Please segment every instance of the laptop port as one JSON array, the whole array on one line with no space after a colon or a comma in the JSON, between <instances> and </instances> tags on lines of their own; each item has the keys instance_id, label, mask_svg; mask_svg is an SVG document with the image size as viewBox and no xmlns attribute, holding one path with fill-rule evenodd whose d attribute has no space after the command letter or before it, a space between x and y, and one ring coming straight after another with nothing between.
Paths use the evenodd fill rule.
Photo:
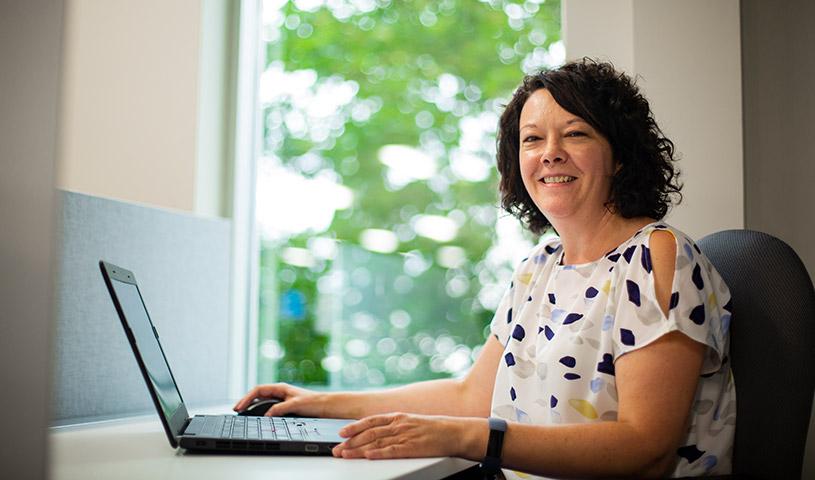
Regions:
<instances>
[{"instance_id":1,"label":"laptop port","mask_svg":"<svg viewBox=\"0 0 815 480\"><path fill-rule=\"evenodd\" d=\"M206 446L206 444L207 442L203 440L196 440L195 445L201 447Z\"/></svg>"},{"instance_id":2,"label":"laptop port","mask_svg":"<svg viewBox=\"0 0 815 480\"><path fill-rule=\"evenodd\" d=\"M280 449L280 444L278 443L271 443L265 445L266 450L275 451L279 451Z\"/></svg>"},{"instance_id":3,"label":"laptop port","mask_svg":"<svg viewBox=\"0 0 815 480\"><path fill-rule=\"evenodd\" d=\"M233 441L232 444L232 448L235 449L246 449L247 447L247 442L243 441Z\"/></svg>"},{"instance_id":4,"label":"laptop port","mask_svg":"<svg viewBox=\"0 0 815 480\"><path fill-rule=\"evenodd\" d=\"M315 444L306 444L305 447L306 452L318 452L319 450L319 446Z\"/></svg>"},{"instance_id":5,"label":"laptop port","mask_svg":"<svg viewBox=\"0 0 815 480\"><path fill-rule=\"evenodd\" d=\"M249 443L249 448L252 450L262 450L264 449L264 445L263 443L259 443L251 442L253 443Z\"/></svg>"},{"instance_id":6,"label":"laptop port","mask_svg":"<svg viewBox=\"0 0 815 480\"><path fill-rule=\"evenodd\" d=\"M215 445L217 449L229 449L230 447L231 446L229 441L216 441L216 443Z\"/></svg>"}]
</instances>

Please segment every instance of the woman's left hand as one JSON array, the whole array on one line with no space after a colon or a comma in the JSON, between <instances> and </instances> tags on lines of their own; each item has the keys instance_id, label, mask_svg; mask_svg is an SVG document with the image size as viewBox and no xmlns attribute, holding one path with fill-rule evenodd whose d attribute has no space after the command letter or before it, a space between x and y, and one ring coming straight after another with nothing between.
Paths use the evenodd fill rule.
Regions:
<instances>
[{"instance_id":1,"label":"woman's left hand","mask_svg":"<svg viewBox=\"0 0 815 480\"><path fill-rule=\"evenodd\" d=\"M441 416L430 416L399 413L391 413L366 417L341 429L340 436L348 439L334 448L333 453L334 457L379 459L390 458L461 456L462 434L466 423L465 419Z\"/></svg>"}]
</instances>

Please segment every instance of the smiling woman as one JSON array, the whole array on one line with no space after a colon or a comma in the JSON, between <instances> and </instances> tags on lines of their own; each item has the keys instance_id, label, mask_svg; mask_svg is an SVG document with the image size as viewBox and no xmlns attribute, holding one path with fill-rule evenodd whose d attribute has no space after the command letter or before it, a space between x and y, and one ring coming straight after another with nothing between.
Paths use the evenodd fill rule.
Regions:
<instances>
[{"instance_id":1,"label":"smiling woman","mask_svg":"<svg viewBox=\"0 0 815 480\"><path fill-rule=\"evenodd\" d=\"M586 59L526 76L502 115L497 147L503 207L519 216L534 233L551 226L558 234L543 236L518 265L492 319L489 336L472 366L460 379L438 379L375 392L315 393L278 383L254 388L236 406L239 410L255 397L274 397L284 400L271 408L269 415L297 414L360 419L339 432L348 439L333 449L334 455L345 458L383 458L429 456L458 456L482 462L494 474L500 466L507 479L528 478L533 474L555 477L676 477L730 472L735 422L735 389L728 359L731 306L729 290L708 259L688 236L661 220L678 190L671 142L662 135L646 102L630 79L609 65ZM415 367L417 358L403 355L398 365ZM370 352L366 344L353 343L353 355ZM368 318L359 318L360 328L372 326Z\"/></svg>"}]
</instances>

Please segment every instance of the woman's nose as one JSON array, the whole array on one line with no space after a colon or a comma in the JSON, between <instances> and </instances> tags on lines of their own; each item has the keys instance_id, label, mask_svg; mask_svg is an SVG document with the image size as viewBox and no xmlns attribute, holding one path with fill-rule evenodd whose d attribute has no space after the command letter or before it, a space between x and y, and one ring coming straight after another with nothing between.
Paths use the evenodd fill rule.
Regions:
<instances>
[{"instance_id":1,"label":"woman's nose","mask_svg":"<svg viewBox=\"0 0 815 480\"><path fill-rule=\"evenodd\" d=\"M559 141L555 140L549 140L542 151L539 161L545 165L552 165L565 162L566 155Z\"/></svg>"}]
</instances>

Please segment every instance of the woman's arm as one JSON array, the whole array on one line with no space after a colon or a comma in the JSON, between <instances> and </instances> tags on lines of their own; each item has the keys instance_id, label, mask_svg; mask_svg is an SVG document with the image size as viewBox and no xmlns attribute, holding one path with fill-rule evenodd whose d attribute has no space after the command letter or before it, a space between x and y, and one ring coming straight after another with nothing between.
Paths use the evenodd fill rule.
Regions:
<instances>
[{"instance_id":1,"label":"woman's arm","mask_svg":"<svg viewBox=\"0 0 815 480\"><path fill-rule=\"evenodd\" d=\"M330 418L357 418L390 412L403 412L419 414L476 417L488 417L496 370L503 348L492 335L486 342L475 364L463 379L444 379L421 382L386 390L362 392L314 392L284 384L260 385L251 390L234 406L235 410L242 410L255 398L280 398L283 402L273 406L266 414L277 416L292 413L303 415Z\"/></svg>"},{"instance_id":2,"label":"woman's arm","mask_svg":"<svg viewBox=\"0 0 815 480\"><path fill-rule=\"evenodd\" d=\"M510 423L504 436L503 467L546 476L563 477L601 477L618 476L663 477L672 467L676 459L676 450L687 427L687 420L695 394L705 347L680 333L674 332L664 336L650 345L620 357L616 364L619 411L617 421L551 426ZM480 418L466 418L422 416L397 413L371 416L344 428L340 433L349 439L335 448L334 454L346 458L385 458L443 456L457 456L480 462L485 455L489 432L486 419Z\"/></svg>"},{"instance_id":3,"label":"woman's arm","mask_svg":"<svg viewBox=\"0 0 815 480\"><path fill-rule=\"evenodd\" d=\"M507 468L549 476L583 477L634 476L663 476L676 462L676 449L687 430L687 420L695 394L706 347L679 332L672 332L645 347L621 356L615 364L618 407L617 421L556 426L547 426L510 423L504 438L503 465ZM390 458L394 457L448 455L480 460L484 458L489 434L486 420L477 418L426 417L392 414L366 418L345 428L341 433L350 439L335 448L335 455L346 457ZM668 312L674 268L676 248L674 237L669 232L653 232L650 243L657 299L664 314Z\"/></svg>"},{"instance_id":4,"label":"woman's arm","mask_svg":"<svg viewBox=\"0 0 815 480\"><path fill-rule=\"evenodd\" d=\"M694 399L705 347L680 333L674 331L648 346L623 356L616 363L617 384L619 399L618 421L546 427L515 423L510 424L504 439L503 463L506 468L552 476L581 477L629 475L662 477L672 468L677 457L676 450L687 428L687 419ZM486 450L488 430L480 421L463 427L469 443L462 452L464 457L474 460L482 459Z\"/></svg>"}]
</instances>

